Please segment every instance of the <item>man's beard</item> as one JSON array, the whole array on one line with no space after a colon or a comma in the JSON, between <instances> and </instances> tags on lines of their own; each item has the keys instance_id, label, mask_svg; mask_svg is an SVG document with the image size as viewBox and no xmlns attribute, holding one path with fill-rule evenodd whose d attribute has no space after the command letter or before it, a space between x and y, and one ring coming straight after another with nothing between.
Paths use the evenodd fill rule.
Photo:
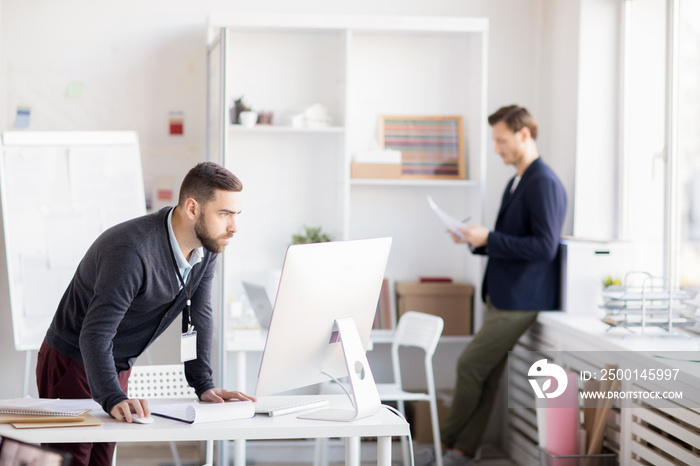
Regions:
<instances>
[{"instance_id":1,"label":"man's beard","mask_svg":"<svg viewBox=\"0 0 700 466\"><path fill-rule=\"evenodd\" d=\"M196 222L194 228L195 233L197 238L205 249L213 253L221 253L225 248L226 244L222 244L217 241L219 239L229 238L234 235L223 235L219 238L212 237L207 230L205 223L204 214L202 214Z\"/></svg>"}]
</instances>

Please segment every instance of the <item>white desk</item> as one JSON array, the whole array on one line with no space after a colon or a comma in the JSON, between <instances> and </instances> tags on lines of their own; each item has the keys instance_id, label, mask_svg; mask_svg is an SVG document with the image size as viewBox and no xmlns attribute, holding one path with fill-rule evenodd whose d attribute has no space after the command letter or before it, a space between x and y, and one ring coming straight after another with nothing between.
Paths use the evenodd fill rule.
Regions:
<instances>
[{"instance_id":1,"label":"white desk","mask_svg":"<svg viewBox=\"0 0 700 466\"><path fill-rule=\"evenodd\" d=\"M226 351L235 353L236 375L236 379L235 390L241 391L245 393L249 393L247 385L247 356L249 352L263 352L265 347L267 332L261 329L259 332L250 334L243 338L237 339L232 337L226 339ZM234 453L234 466L245 466L246 462L246 441L243 437L236 442ZM372 350L374 342L370 339L368 351ZM228 455L226 452L223 456L224 461L228 461ZM330 435L326 437L337 437L337 435ZM394 335L392 330L391 335ZM226 448L224 441L224 448Z\"/></svg>"},{"instance_id":2,"label":"white desk","mask_svg":"<svg viewBox=\"0 0 700 466\"><path fill-rule=\"evenodd\" d=\"M41 429L15 429L9 425L0 425L0 435L32 443L113 442L195 441L242 439L285 439L341 437L346 439L346 465L359 466L360 462L359 447L359 437L376 437L378 442L377 466L391 466L391 437L407 435L409 428L407 423L383 407L379 413L367 418L352 422L339 422L298 419L293 415L273 417L259 416L248 419L190 425L177 421L156 417L153 423L146 425L118 422L99 409L90 413L103 422L103 426L95 427L53 428ZM332 396L332 405L342 406L347 398L343 396ZM172 400L158 400L164 402L172 403ZM151 405L156 406L156 399Z\"/></svg>"},{"instance_id":3,"label":"white desk","mask_svg":"<svg viewBox=\"0 0 700 466\"><path fill-rule=\"evenodd\" d=\"M254 337L250 336L244 339L226 338L226 351L235 353L236 375L236 382L235 389L242 392L246 393L250 392L247 387L247 356L248 352L263 352L266 340L266 331L260 330ZM236 443L234 453L234 466L245 466L246 462L246 439L239 439ZM223 454L218 456L224 461L228 461L228 451ZM222 448L227 449L227 442L223 442Z\"/></svg>"}]
</instances>

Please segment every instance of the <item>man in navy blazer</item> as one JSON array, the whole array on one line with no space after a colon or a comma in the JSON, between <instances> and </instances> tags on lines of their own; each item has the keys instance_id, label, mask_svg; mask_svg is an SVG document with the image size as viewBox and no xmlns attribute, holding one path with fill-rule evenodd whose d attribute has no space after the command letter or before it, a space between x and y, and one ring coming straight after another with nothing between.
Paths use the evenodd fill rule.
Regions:
<instances>
[{"instance_id":1,"label":"man in navy blazer","mask_svg":"<svg viewBox=\"0 0 700 466\"><path fill-rule=\"evenodd\" d=\"M513 165L517 173L509 182L505 190L494 230L478 225L463 225L460 229L461 237L452 233L454 242L468 244L473 253L488 255L488 263L482 286L482 298L487 304L483 325L458 360L455 393L449 416L441 427L441 438L445 452L443 459L444 466L466 465L471 463L483 436L495 399L499 381L506 363L508 352L536 318L538 311L555 309L558 303L559 281L558 247L567 204L565 191L558 177L541 159L535 143L537 135L537 123L523 106L512 105L500 109L489 117L495 149L506 164ZM427 450L416 455L416 466L434 464L434 452Z\"/></svg>"},{"instance_id":2,"label":"man in navy blazer","mask_svg":"<svg viewBox=\"0 0 700 466\"><path fill-rule=\"evenodd\" d=\"M482 287L482 300L490 297L494 307L504 310L551 310L557 308L559 297L559 274L558 247L567 204L564 188L554 172L540 158L536 157L510 180L505 190L494 230L490 232L483 227L467 226L463 233L467 242L473 241L474 253L487 255L489 259Z\"/></svg>"}]
</instances>

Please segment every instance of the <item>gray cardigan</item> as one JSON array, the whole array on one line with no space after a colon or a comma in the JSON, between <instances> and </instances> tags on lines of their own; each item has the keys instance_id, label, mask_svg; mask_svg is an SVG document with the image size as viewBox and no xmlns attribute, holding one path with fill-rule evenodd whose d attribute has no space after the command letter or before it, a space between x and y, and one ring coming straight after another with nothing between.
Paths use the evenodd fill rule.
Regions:
<instances>
[{"instance_id":1,"label":"gray cardigan","mask_svg":"<svg viewBox=\"0 0 700 466\"><path fill-rule=\"evenodd\" d=\"M172 323L185 307L185 293L180 289L167 237L166 217L171 208L167 207L157 212L122 223L107 230L93 243L80 263L60 303L46 336L48 345L63 354L84 364L89 385L93 397L108 414L114 405L127 399L118 382L117 374L130 369L137 357ZM205 250L203 260L191 269L187 284L191 291L192 322L197 332L197 359L185 363L186 378L199 396L214 386L212 379L211 354L213 322L210 298L215 263L217 255Z\"/></svg>"}]
</instances>

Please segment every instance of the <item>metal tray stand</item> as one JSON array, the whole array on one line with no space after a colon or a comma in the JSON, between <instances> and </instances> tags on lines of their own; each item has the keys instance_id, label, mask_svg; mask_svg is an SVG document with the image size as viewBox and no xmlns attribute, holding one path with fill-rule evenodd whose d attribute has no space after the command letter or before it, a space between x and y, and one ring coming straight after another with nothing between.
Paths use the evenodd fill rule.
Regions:
<instances>
[{"instance_id":1,"label":"metal tray stand","mask_svg":"<svg viewBox=\"0 0 700 466\"><path fill-rule=\"evenodd\" d=\"M604 304L599 307L606 310L606 316L601 320L610 326L609 330L614 327L623 327L632 332L634 328L640 328L643 334L646 327L659 327L671 333L674 326L684 327L693 325L700 321L700 315L697 314L698 306L689 302L695 298L697 291L683 288L670 290L670 281L664 277L656 277L646 272L639 272L635 271L626 274L622 285L614 285L606 287L603 291Z\"/></svg>"}]
</instances>

